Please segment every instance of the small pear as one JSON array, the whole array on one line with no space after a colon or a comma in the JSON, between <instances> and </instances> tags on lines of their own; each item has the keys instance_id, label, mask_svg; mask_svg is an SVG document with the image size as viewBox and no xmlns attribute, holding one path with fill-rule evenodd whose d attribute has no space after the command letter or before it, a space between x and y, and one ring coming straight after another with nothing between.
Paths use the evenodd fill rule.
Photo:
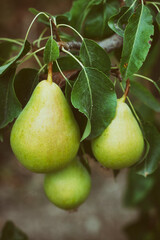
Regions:
<instances>
[{"instance_id":1,"label":"small pear","mask_svg":"<svg viewBox=\"0 0 160 240\"><path fill-rule=\"evenodd\" d=\"M144 141L142 133L139 126L130 109L125 102L125 98L124 96L117 101L117 106L116 113L115 117L110 124L104 131L101 135L92 141L92 150L95 157L102 165L108 168L115 169L119 169L129 167L134 164L139 160L142 155L144 148Z\"/></svg>"},{"instance_id":2,"label":"small pear","mask_svg":"<svg viewBox=\"0 0 160 240\"><path fill-rule=\"evenodd\" d=\"M50 173L45 176L44 183L44 190L48 199L54 204L58 207L67 210L75 209L76 208L85 201L89 194L91 186L91 180L90 175L88 171L84 165L76 158L76 159L65 168L54 173Z\"/></svg>"},{"instance_id":3,"label":"small pear","mask_svg":"<svg viewBox=\"0 0 160 240\"><path fill-rule=\"evenodd\" d=\"M79 147L80 141L80 135L79 128L75 120L72 112L60 88L54 83L47 80L43 80L38 84L33 93L29 101L15 122L12 129L10 141L12 149L17 158L25 167L31 171L39 173L44 173L53 171L65 167L76 155Z\"/></svg>"}]
</instances>

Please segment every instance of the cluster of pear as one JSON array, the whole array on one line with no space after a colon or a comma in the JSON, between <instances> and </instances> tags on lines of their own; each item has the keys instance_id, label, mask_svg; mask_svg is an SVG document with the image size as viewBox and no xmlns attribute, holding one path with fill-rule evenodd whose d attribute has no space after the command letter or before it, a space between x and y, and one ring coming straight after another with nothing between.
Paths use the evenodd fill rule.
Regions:
<instances>
[{"instance_id":1,"label":"cluster of pear","mask_svg":"<svg viewBox=\"0 0 160 240\"><path fill-rule=\"evenodd\" d=\"M61 90L56 84L47 80L43 80L36 87L29 101L15 122L12 129L10 141L13 152L19 161L28 169L33 172L46 174L44 180L44 190L49 200L57 206L63 209L72 209L76 208L85 201L89 194L91 186L91 178L88 170L79 160L76 156L80 145L80 133L79 128L70 107ZM92 150L96 158L103 166L114 169L118 169L130 166L137 162L143 153L144 143L143 137L139 126L126 103L125 104L123 96L117 103L117 111L115 117L110 124L101 135L92 141Z\"/></svg>"}]
</instances>

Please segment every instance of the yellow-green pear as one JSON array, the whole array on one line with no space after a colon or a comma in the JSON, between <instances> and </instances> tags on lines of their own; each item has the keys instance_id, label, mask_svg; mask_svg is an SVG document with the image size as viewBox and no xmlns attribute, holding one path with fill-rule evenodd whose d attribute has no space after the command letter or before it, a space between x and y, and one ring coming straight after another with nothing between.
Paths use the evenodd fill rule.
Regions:
<instances>
[{"instance_id":1,"label":"yellow-green pear","mask_svg":"<svg viewBox=\"0 0 160 240\"><path fill-rule=\"evenodd\" d=\"M72 112L60 88L54 83L47 80L43 80L38 84L33 93L29 101L15 122L12 129L10 141L12 149L17 158L25 167L31 171L39 173L44 173L53 171L65 167L76 155L79 147L80 139L80 135L79 128L75 120Z\"/></svg>"},{"instance_id":2,"label":"yellow-green pear","mask_svg":"<svg viewBox=\"0 0 160 240\"><path fill-rule=\"evenodd\" d=\"M142 155L144 148L144 141L142 133L139 126L130 109L125 102L125 97L123 97L117 101L117 106L116 113L115 117L110 124L104 131L101 135L92 141L92 150L95 157L102 165L108 168L115 169L119 169L123 168L128 167L134 164L139 160Z\"/></svg>"},{"instance_id":3,"label":"yellow-green pear","mask_svg":"<svg viewBox=\"0 0 160 240\"><path fill-rule=\"evenodd\" d=\"M85 201L89 194L91 186L91 179L90 174L84 165L76 158L75 158L72 163L70 163L67 167L63 169L53 173L49 173L45 176L44 183L44 190L47 197L51 202L60 208L67 210L75 209Z\"/></svg>"}]
</instances>

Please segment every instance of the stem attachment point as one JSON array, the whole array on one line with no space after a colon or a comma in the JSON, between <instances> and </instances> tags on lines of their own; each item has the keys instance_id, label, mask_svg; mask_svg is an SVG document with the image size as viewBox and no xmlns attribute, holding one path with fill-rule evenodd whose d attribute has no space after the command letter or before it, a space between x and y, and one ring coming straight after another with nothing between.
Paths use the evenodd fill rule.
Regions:
<instances>
[{"instance_id":1,"label":"stem attachment point","mask_svg":"<svg viewBox=\"0 0 160 240\"><path fill-rule=\"evenodd\" d=\"M51 85L53 81L52 80L52 63L51 61L48 65L48 75L47 80Z\"/></svg>"}]
</instances>

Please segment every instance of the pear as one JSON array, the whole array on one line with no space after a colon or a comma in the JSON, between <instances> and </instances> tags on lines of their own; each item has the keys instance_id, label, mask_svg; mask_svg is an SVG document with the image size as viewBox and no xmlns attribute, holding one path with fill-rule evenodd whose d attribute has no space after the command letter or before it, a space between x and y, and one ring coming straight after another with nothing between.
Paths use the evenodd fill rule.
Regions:
<instances>
[{"instance_id":1,"label":"pear","mask_svg":"<svg viewBox=\"0 0 160 240\"><path fill-rule=\"evenodd\" d=\"M44 181L44 190L47 197L53 204L60 208L67 210L75 209L76 208L85 201L89 194L91 186L91 180L90 175L88 171L84 165L77 159L79 158L75 158L67 167L63 169L53 173L50 173L46 174Z\"/></svg>"},{"instance_id":2,"label":"pear","mask_svg":"<svg viewBox=\"0 0 160 240\"><path fill-rule=\"evenodd\" d=\"M79 147L80 141L80 135L79 128L75 120L72 112L60 88L54 83L47 80L42 80L36 87L29 101L15 122L12 129L10 139L11 147L18 160L28 169L31 171L39 173L45 173L57 170L62 168L66 166L76 155Z\"/></svg>"},{"instance_id":3,"label":"pear","mask_svg":"<svg viewBox=\"0 0 160 240\"><path fill-rule=\"evenodd\" d=\"M117 101L117 107L115 117L110 124L104 131L101 135L92 141L92 150L95 157L102 165L108 168L115 169L119 169L123 168L128 167L134 164L139 160L142 155L144 148L144 141L142 133L140 128L129 107L125 102L125 98L124 96Z\"/></svg>"}]
</instances>

